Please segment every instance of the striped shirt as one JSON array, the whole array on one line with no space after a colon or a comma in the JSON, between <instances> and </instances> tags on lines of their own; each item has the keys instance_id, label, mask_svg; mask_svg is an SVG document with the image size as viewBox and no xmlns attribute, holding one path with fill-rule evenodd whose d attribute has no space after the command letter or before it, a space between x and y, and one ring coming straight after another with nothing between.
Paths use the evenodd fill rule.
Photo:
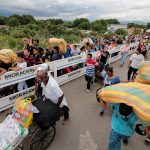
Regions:
<instances>
[{"instance_id":1,"label":"striped shirt","mask_svg":"<svg viewBox=\"0 0 150 150\"><path fill-rule=\"evenodd\" d=\"M86 71L86 75L92 77L95 75L95 69L96 61L91 59L92 60L86 60L86 64L87 66Z\"/></svg>"}]
</instances>

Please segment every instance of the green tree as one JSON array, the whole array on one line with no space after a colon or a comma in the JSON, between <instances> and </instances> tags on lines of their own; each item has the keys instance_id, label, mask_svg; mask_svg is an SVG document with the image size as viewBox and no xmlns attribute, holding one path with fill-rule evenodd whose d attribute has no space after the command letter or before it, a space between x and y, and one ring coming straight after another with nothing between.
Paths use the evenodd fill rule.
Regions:
<instances>
[{"instance_id":1,"label":"green tree","mask_svg":"<svg viewBox=\"0 0 150 150\"><path fill-rule=\"evenodd\" d=\"M73 27L75 28L76 27L80 29L87 30L91 29L90 28L90 23L88 19L84 18L78 18L74 20L73 23Z\"/></svg>"},{"instance_id":2,"label":"green tree","mask_svg":"<svg viewBox=\"0 0 150 150\"><path fill-rule=\"evenodd\" d=\"M148 28L146 29L150 29L150 23L148 23L146 27Z\"/></svg>"},{"instance_id":3,"label":"green tree","mask_svg":"<svg viewBox=\"0 0 150 150\"><path fill-rule=\"evenodd\" d=\"M29 15L23 15L22 17L22 21L20 22L23 26L24 25L32 23L36 23L36 21L33 16Z\"/></svg>"},{"instance_id":4,"label":"green tree","mask_svg":"<svg viewBox=\"0 0 150 150\"><path fill-rule=\"evenodd\" d=\"M47 25L47 27L46 27L49 33L54 36L60 36L66 33L64 26L60 25L53 25L49 24L51 25Z\"/></svg>"},{"instance_id":5,"label":"green tree","mask_svg":"<svg viewBox=\"0 0 150 150\"><path fill-rule=\"evenodd\" d=\"M115 34L124 36L128 34L127 33L125 30L121 29L117 29L115 32Z\"/></svg>"},{"instance_id":6,"label":"green tree","mask_svg":"<svg viewBox=\"0 0 150 150\"><path fill-rule=\"evenodd\" d=\"M129 23L128 26L128 28L134 27L135 28L143 28L143 29L147 27L144 25L137 24L133 23Z\"/></svg>"},{"instance_id":7,"label":"green tree","mask_svg":"<svg viewBox=\"0 0 150 150\"><path fill-rule=\"evenodd\" d=\"M105 21L109 24L120 24L120 22L116 19L108 19Z\"/></svg>"},{"instance_id":8,"label":"green tree","mask_svg":"<svg viewBox=\"0 0 150 150\"><path fill-rule=\"evenodd\" d=\"M94 31L96 31L102 33L106 32L107 28L107 22L106 21L102 19L103 20L95 20L95 21L91 23L92 29Z\"/></svg>"},{"instance_id":9,"label":"green tree","mask_svg":"<svg viewBox=\"0 0 150 150\"><path fill-rule=\"evenodd\" d=\"M0 25L6 25L7 21L7 17L1 16L0 17Z\"/></svg>"},{"instance_id":10,"label":"green tree","mask_svg":"<svg viewBox=\"0 0 150 150\"><path fill-rule=\"evenodd\" d=\"M7 24L8 26L13 27L21 25L18 19L16 18L11 17L10 19L9 17Z\"/></svg>"},{"instance_id":11,"label":"green tree","mask_svg":"<svg viewBox=\"0 0 150 150\"><path fill-rule=\"evenodd\" d=\"M65 22L61 19L49 19L45 21L44 22L44 23L54 25L61 25Z\"/></svg>"},{"instance_id":12,"label":"green tree","mask_svg":"<svg viewBox=\"0 0 150 150\"><path fill-rule=\"evenodd\" d=\"M68 28L72 28L73 27L73 23L71 21L67 21L63 23L64 27Z\"/></svg>"}]
</instances>

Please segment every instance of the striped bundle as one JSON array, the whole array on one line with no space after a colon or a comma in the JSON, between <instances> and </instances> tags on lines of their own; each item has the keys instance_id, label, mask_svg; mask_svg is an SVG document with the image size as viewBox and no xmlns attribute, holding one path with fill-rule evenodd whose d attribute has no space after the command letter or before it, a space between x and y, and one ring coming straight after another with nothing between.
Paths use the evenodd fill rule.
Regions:
<instances>
[{"instance_id":1,"label":"striped bundle","mask_svg":"<svg viewBox=\"0 0 150 150\"><path fill-rule=\"evenodd\" d=\"M150 85L150 61L145 61L141 63L140 64L138 70L138 74L135 80L135 82L146 84Z\"/></svg>"},{"instance_id":2,"label":"striped bundle","mask_svg":"<svg viewBox=\"0 0 150 150\"><path fill-rule=\"evenodd\" d=\"M139 83L122 83L118 84L106 87L107 88L102 89L98 96L99 96L99 98L106 102L115 103L124 103L127 105L132 107L134 111L141 120L146 122L150 123L150 85L146 85Z\"/></svg>"}]
</instances>

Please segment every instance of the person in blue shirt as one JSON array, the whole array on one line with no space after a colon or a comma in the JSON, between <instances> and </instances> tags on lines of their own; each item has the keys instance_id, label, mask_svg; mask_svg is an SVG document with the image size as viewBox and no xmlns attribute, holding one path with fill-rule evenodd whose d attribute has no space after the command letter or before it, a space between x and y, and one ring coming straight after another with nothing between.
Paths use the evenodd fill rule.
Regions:
<instances>
[{"instance_id":1,"label":"person in blue shirt","mask_svg":"<svg viewBox=\"0 0 150 150\"><path fill-rule=\"evenodd\" d=\"M107 74L103 83L102 87L110 86L121 82L120 77L114 74L113 67L108 67L106 71L106 75ZM100 116L104 116L103 115L105 111L104 107L100 112Z\"/></svg>"},{"instance_id":2,"label":"person in blue shirt","mask_svg":"<svg viewBox=\"0 0 150 150\"><path fill-rule=\"evenodd\" d=\"M71 57L71 48L67 43L67 47L65 55L64 53L64 58L65 58Z\"/></svg>"},{"instance_id":3,"label":"person in blue shirt","mask_svg":"<svg viewBox=\"0 0 150 150\"><path fill-rule=\"evenodd\" d=\"M123 140L123 143L126 144L128 143L128 138L130 138L133 134L135 129L135 125L138 119L138 118L131 107L123 103L119 104L110 104L110 105L112 108L113 109L112 118L111 124L112 128L109 139L109 143L108 150L121 150L121 140Z\"/></svg>"},{"instance_id":4,"label":"person in blue shirt","mask_svg":"<svg viewBox=\"0 0 150 150\"><path fill-rule=\"evenodd\" d=\"M108 67L107 71L106 69L107 76L105 80L105 86L112 85L122 82L120 81L120 77L114 74L113 67Z\"/></svg>"}]
</instances>

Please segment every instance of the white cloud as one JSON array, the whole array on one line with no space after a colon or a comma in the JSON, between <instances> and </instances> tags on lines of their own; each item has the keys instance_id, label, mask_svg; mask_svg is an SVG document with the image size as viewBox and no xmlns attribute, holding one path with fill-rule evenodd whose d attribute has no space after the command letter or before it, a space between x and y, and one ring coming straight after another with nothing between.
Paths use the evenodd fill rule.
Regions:
<instances>
[{"instance_id":1,"label":"white cloud","mask_svg":"<svg viewBox=\"0 0 150 150\"><path fill-rule=\"evenodd\" d=\"M133 20L146 21L150 21L150 4L149 0L96 0L45 0L0 0L0 13L1 15L6 14L11 14L15 13L19 14L23 14L25 13L30 14L36 17L41 17L45 18L50 17L55 17L64 19L68 19L68 20L76 18L85 17L94 20L94 19L111 18L117 18L121 20Z\"/></svg>"}]
</instances>

